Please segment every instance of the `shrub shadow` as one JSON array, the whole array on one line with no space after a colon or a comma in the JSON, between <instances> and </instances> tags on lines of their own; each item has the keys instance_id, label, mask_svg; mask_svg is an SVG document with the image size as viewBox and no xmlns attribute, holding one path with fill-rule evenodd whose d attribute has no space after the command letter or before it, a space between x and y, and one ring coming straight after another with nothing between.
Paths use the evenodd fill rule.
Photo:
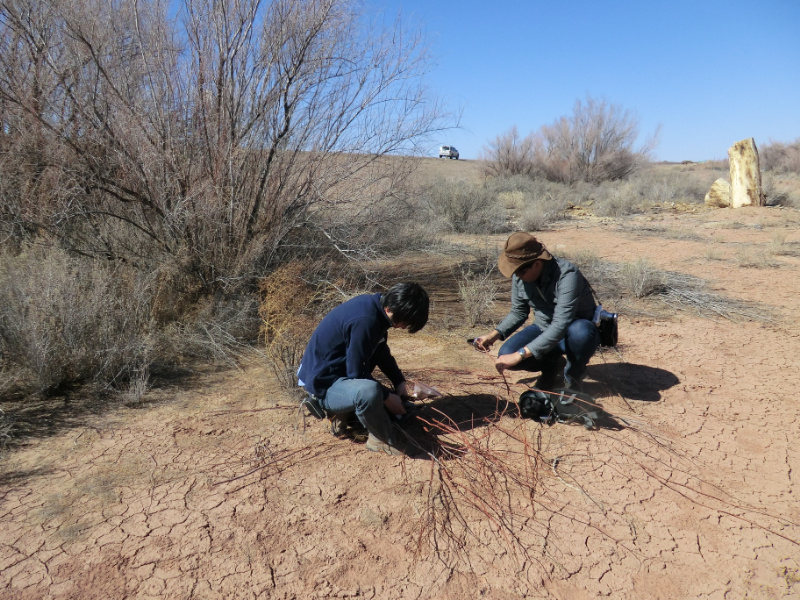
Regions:
<instances>
[{"instance_id":1,"label":"shrub shadow","mask_svg":"<svg viewBox=\"0 0 800 600\"><path fill-rule=\"evenodd\" d=\"M161 371L152 381L146 398L134 404L125 404L121 399L121 393L78 385L61 386L56 392L45 397L30 396L26 397L0 399L0 407L11 426L7 435L6 448L10 450L24 445L30 440L55 436L67 430L93 426L98 423L97 418L103 417L109 412L123 408L139 409L163 402L163 398L168 397L168 393L174 389L202 389L202 382L191 377L195 373L186 369L175 368Z\"/></svg>"}]
</instances>

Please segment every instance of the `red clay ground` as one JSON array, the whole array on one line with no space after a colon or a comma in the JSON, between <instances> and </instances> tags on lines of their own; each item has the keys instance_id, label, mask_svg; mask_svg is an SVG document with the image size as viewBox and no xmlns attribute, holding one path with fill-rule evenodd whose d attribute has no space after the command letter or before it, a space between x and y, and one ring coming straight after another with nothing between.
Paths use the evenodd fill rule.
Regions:
<instances>
[{"instance_id":1,"label":"red clay ground","mask_svg":"<svg viewBox=\"0 0 800 600\"><path fill-rule=\"evenodd\" d=\"M550 597L576 599L607 595L619 598L779 598L800 596L800 420L798 414L800 212L780 209L742 209L679 214L671 211L619 221L577 220L540 235L555 254L591 248L602 258L620 262L646 256L659 267L707 278L716 292L767 306L772 322L713 321L682 310L670 316L622 317L620 350L595 355L586 386L609 416L595 432L573 425L546 426L507 415L493 422L480 421L508 396L489 359L464 344L466 332L437 314L429 328L414 336L392 332L392 351L409 376L438 387L447 397L427 402L429 415L440 409L463 423L451 441L491 449L503 459L492 466L470 451L461 459L438 463L376 455L356 444L331 438L319 421L302 422L257 360L242 370L199 375L187 389L157 391L143 409L122 408L7 453L0 464L0 598L341 598L434 599ZM438 482L443 471L454 478L452 505ZM503 466L509 479L490 476ZM439 310L454 308L440 297ZM444 529L449 505L452 529ZM512 383L515 395L526 387Z\"/></svg>"}]
</instances>

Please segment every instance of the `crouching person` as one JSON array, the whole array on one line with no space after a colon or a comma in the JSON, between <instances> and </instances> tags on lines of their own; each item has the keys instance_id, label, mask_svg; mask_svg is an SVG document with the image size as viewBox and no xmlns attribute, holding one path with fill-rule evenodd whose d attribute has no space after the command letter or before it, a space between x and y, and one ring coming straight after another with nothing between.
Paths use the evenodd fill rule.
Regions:
<instances>
[{"instance_id":1,"label":"crouching person","mask_svg":"<svg viewBox=\"0 0 800 600\"><path fill-rule=\"evenodd\" d=\"M600 333L593 321L596 306L590 285L578 268L565 259L553 257L535 237L525 232L516 232L509 237L498 260L498 268L504 276L511 278L511 310L507 317L490 333L476 339L476 345L487 351L497 339L505 340L499 351L495 366L501 374L505 369L520 369L542 372L535 385L538 389L547 390L562 386L578 390L588 362L600 343ZM536 322L509 338L527 319L533 307Z\"/></svg>"},{"instance_id":2,"label":"crouching person","mask_svg":"<svg viewBox=\"0 0 800 600\"><path fill-rule=\"evenodd\" d=\"M427 323L429 312L429 299L425 290L417 283L401 283L393 286L385 294L361 295L346 301L326 315L314 331L305 350L298 374L299 382L309 394L313 395L327 412L339 415L354 413L360 422L368 431L367 449L393 455L406 454L404 445L395 439L391 415L403 415L405 411L401 397L408 395L405 379L390 351L386 340L389 328L407 329L411 334L419 331ZM390 390L373 379L372 374L376 366L391 380L394 389Z\"/></svg>"}]
</instances>

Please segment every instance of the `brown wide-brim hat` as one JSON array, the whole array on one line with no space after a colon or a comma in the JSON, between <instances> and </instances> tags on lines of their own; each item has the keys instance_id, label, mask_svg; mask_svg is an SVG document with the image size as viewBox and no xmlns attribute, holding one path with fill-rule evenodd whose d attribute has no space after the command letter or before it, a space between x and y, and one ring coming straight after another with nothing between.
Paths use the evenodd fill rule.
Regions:
<instances>
[{"instance_id":1,"label":"brown wide-brim hat","mask_svg":"<svg viewBox=\"0 0 800 600\"><path fill-rule=\"evenodd\" d=\"M517 269L538 260L548 260L552 259L552 255L548 252L542 243L538 241L535 237L525 232L514 232L507 240L503 251L498 260L498 267L501 273L506 277L511 277Z\"/></svg>"}]
</instances>

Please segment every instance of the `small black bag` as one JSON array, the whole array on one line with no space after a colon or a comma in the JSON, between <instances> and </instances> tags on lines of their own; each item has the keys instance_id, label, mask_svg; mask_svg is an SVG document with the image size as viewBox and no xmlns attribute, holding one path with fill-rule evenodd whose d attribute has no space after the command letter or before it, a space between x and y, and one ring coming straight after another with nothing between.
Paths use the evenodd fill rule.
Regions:
<instances>
[{"instance_id":1,"label":"small black bag","mask_svg":"<svg viewBox=\"0 0 800 600\"><path fill-rule=\"evenodd\" d=\"M618 318L616 313L609 313L603 310L600 314L598 325L599 331L600 332L601 346L608 347L613 347L617 345L618 339Z\"/></svg>"},{"instance_id":2,"label":"small black bag","mask_svg":"<svg viewBox=\"0 0 800 600\"><path fill-rule=\"evenodd\" d=\"M521 417L537 420L551 425L556 422L565 423L580 423L587 429L593 429L598 416L594 399L586 394L567 389L558 389L551 393L546 393L536 390L528 390L522 393L518 402L518 406Z\"/></svg>"}]
</instances>

